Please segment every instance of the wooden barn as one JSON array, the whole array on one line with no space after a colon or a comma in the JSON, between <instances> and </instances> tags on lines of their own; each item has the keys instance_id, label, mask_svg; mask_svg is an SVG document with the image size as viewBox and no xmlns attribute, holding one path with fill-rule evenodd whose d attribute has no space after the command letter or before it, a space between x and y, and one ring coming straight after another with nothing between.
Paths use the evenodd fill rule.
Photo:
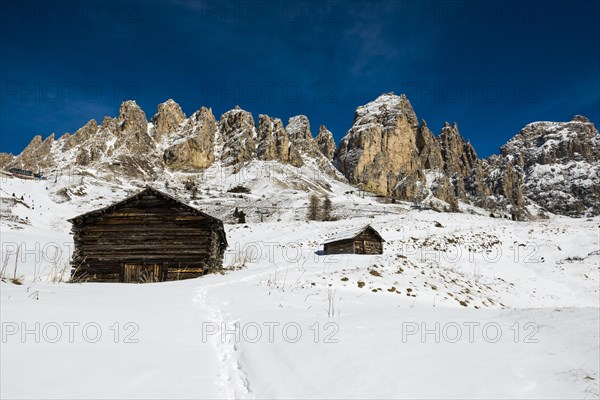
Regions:
<instances>
[{"instance_id":1,"label":"wooden barn","mask_svg":"<svg viewBox=\"0 0 600 400\"><path fill-rule=\"evenodd\" d=\"M343 232L328 239L324 244L324 254L383 254L383 244L385 241L375 229L369 225L367 226Z\"/></svg>"},{"instance_id":2,"label":"wooden barn","mask_svg":"<svg viewBox=\"0 0 600 400\"><path fill-rule=\"evenodd\" d=\"M138 283L177 280L197 277L222 267L223 257L227 242L222 221L204 213L162 192L147 186L141 192L109 206L80 215L71 219L75 247L71 263L73 281L122 282Z\"/></svg>"}]
</instances>

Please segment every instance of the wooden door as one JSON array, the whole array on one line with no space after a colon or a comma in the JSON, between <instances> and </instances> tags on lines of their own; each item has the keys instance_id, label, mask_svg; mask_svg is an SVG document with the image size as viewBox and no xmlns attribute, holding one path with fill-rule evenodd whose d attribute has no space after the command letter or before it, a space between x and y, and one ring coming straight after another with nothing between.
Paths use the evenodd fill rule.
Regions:
<instances>
[{"instance_id":1,"label":"wooden door","mask_svg":"<svg viewBox=\"0 0 600 400\"><path fill-rule=\"evenodd\" d=\"M356 240L354 243L355 253L358 254L364 254L365 252L365 250L364 241L360 240Z\"/></svg>"},{"instance_id":2,"label":"wooden door","mask_svg":"<svg viewBox=\"0 0 600 400\"><path fill-rule=\"evenodd\" d=\"M124 264L123 269L123 282L128 283L144 283L159 282L164 280L165 270L164 266L157 264Z\"/></svg>"}]
</instances>

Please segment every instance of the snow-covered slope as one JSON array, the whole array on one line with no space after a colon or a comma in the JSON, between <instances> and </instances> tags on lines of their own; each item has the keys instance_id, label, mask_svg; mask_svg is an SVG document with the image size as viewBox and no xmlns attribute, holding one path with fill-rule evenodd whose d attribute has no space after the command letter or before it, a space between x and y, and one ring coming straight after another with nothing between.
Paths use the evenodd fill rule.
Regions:
<instances>
[{"instance_id":1,"label":"snow-covered slope","mask_svg":"<svg viewBox=\"0 0 600 400\"><path fill-rule=\"evenodd\" d=\"M600 211L600 135L592 122L581 116L575 116L571 122L535 122L527 125L512 139L501 148L501 162L494 160L491 165L500 165L500 169L506 168L506 164L511 164L523 180L523 193L529 200L554 213L573 216L599 215Z\"/></svg>"},{"instance_id":2,"label":"snow-covered slope","mask_svg":"<svg viewBox=\"0 0 600 400\"><path fill-rule=\"evenodd\" d=\"M2 221L0 226L4 280L1 284L2 349L0 390L3 398L301 398L327 397L344 398L499 398L597 398L599 377L599 220L555 216L525 223L489 217L489 212L461 203L462 213L444 213L413 208L410 203L386 203L318 170L318 165L307 162L301 168L277 162L253 160L242 168L216 163L202 174L167 171L152 184L225 221L229 245L225 258L226 272L186 281L142 285L65 283L72 244L67 218L122 199L146 183L140 179L103 180L94 174L65 175L44 181L1 178ZM383 255L323 255L321 244L329 238L369 223L386 239ZM335 221L305 222L310 192L331 197ZM233 224L235 207L247 212L247 224Z\"/></svg>"}]
</instances>

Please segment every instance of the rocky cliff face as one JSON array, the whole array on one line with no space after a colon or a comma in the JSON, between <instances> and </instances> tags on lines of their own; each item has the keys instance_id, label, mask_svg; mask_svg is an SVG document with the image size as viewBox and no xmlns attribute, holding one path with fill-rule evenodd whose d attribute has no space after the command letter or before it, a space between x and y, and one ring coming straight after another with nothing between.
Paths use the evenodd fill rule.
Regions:
<instances>
[{"instance_id":1,"label":"rocky cliff face","mask_svg":"<svg viewBox=\"0 0 600 400\"><path fill-rule=\"evenodd\" d=\"M586 117L576 116L569 122L536 122L527 125L512 139L501 148L500 156L496 157L490 164L495 164L497 171L504 172L504 180L512 189L512 193L521 192L521 196L534 202L551 212L571 216L594 215L600 214L600 136L595 126Z\"/></svg>"},{"instance_id":2,"label":"rocky cliff face","mask_svg":"<svg viewBox=\"0 0 600 400\"><path fill-rule=\"evenodd\" d=\"M312 138L308 118L304 116L293 117L285 128L281 119L260 114L257 127L251 113L237 107L225 113L217 122L210 108L202 107L187 118L178 104L171 99L159 105L149 124L144 112L135 101L126 101L120 106L118 118L106 117L99 126L95 120L91 120L73 134L65 134L56 142L52 136L43 141L41 136L36 136L23 152L16 157L2 153L0 161L7 167L15 166L31 170L76 167L93 167L111 177L133 177L151 181L166 168L189 172L200 171L218 162L225 166L238 166L253 160L275 161L301 168L307 160L318 164L326 173L344 179L320 151L316 140ZM335 144L329 131L322 133L327 150L331 154Z\"/></svg>"},{"instance_id":3,"label":"rocky cliff face","mask_svg":"<svg viewBox=\"0 0 600 400\"><path fill-rule=\"evenodd\" d=\"M320 151L328 160L332 160L336 149L336 145L334 140L333 135L324 125L321 125L317 136L315 140Z\"/></svg>"},{"instance_id":4,"label":"rocky cliff face","mask_svg":"<svg viewBox=\"0 0 600 400\"><path fill-rule=\"evenodd\" d=\"M152 117L151 122L153 126L155 140L159 140L163 136L176 132L180 124L186 120L186 117L181 108L176 102L170 99L165 102L160 104L157 109L157 113Z\"/></svg>"},{"instance_id":5,"label":"rocky cliff face","mask_svg":"<svg viewBox=\"0 0 600 400\"><path fill-rule=\"evenodd\" d=\"M3 168L9 164L13 161L14 157L12 154L8 153L0 153L0 168Z\"/></svg>"},{"instance_id":6,"label":"rocky cliff face","mask_svg":"<svg viewBox=\"0 0 600 400\"><path fill-rule=\"evenodd\" d=\"M341 176L327 157L323 154L318 143L318 138L313 138L309 120L305 115L298 115L289 119L285 129L289 135L292 148L302 160L307 159L315 163L322 173L326 174L333 177L341 178Z\"/></svg>"},{"instance_id":7,"label":"rocky cliff face","mask_svg":"<svg viewBox=\"0 0 600 400\"><path fill-rule=\"evenodd\" d=\"M62 147L63 150L68 150L80 145L88 140L96 133L98 129L98 125L96 121L92 119L84 126L75 132L73 135L65 134L65 143Z\"/></svg>"},{"instance_id":8,"label":"rocky cliff face","mask_svg":"<svg viewBox=\"0 0 600 400\"><path fill-rule=\"evenodd\" d=\"M382 195L389 195L396 191L398 183L405 186L406 180L413 175L421 166L417 156L416 135L418 127L418 121L410 103L404 95L398 96L387 94L381 96L374 101L356 109L353 126L341 141L336 153L336 162L339 168L351 183L359 185L364 189ZM403 189L403 196L408 194Z\"/></svg>"},{"instance_id":9,"label":"rocky cliff face","mask_svg":"<svg viewBox=\"0 0 600 400\"><path fill-rule=\"evenodd\" d=\"M283 163L302 168L306 166L380 195L416 202L429 202L436 198L443 201L449 209L457 209L458 200L493 210L506 210L518 218L528 217L527 205L537 204L550 212L574 216L600 215L600 139L595 125L579 115L567 123L541 122L529 124L501 149L500 154L481 160L472 145L460 135L457 124L445 123L437 137L422 119L420 123L407 97L390 93L356 109L353 125L337 147L330 131L321 125L317 136L313 137L309 120L303 114L290 118L285 128L281 119L260 114L256 125L252 114L237 107L225 113L217 121L210 108L202 107L188 118L172 99L160 104L149 124L143 111L134 100L122 103L117 118L105 117L100 125L93 119L73 134L65 134L56 141L53 134L44 140L37 135L18 157L1 152L0 164L3 168L18 167L48 173L73 167L88 168L107 179L136 178L151 182L167 169L191 172L200 171L217 163L223 166L238 167L254 160Z\"/></svg>"},{"instance_id":10,"label":"rocky cliff face","mask_svg":"<svg viewBox=\"0 0 600 400\"><path fill-rule=\"evenodd\" d=\"M52 150L54 143L54 133L44 140L43 141L41 135L36 135L19 156L13 159L9 166L35 171L40 171L49 167L53 164L53 159Z\"/></svg>"},{"instance_id":11,"label":"rocky cliff face","mask_svg":"<svg viewBox=\"0 0 600 400\"><path fill-rule=\"evenodd\" d=\"M256 150L256 155L258 159L268 161L274 160L284 163L288 163L298 167L303 164L302 160L295 146L291 143L288 132L284 129L282 120L278 118L272 118L267 115L260 114L259 117L257 140L258 144Z\"/></svg>"},{"instance_id":12,"label":"rocky cliff face","mask_svg":"<svg viewBox=\"0 0 600 400\"><path fill-rule=\"evenodd\" d=\"M163 159L166 165L175 170L196 170L206 168L213 164L215 157L215 138L217 131L217 123L210 109L203 107L188 118L180 130L175 129L163 132L161 135L169 134L173 139L163 153ZM184 121L180 121L176 126L177 128ZM172 119L173 123L181 118ZM174 126L171 122L169 126Z\"/></svg>"},{"instance_id":13,"label":"rocky cliff face","mask_svg":"<svg viewBox=\"0 0 600 400\"><path fill-rule=\"evenodd\" d=\"M445 124L439 137L435 137L423 120L420 124L408 99L402 95L385 94L372 102L357 109L352 128L342 140L336 154L337 165L350 181L366 189L385 196L393 196L401 200L420 201L430 195L452 204L458 199L483 203L485 196L491 192L484 182L484 165L478 158L472 146L461 137L456 124Z\"/></svg>"},{"instance_id":14,"label":"rocky cliff face","mask_svg":"<svg viewBox=\"0 0 600 400\"><path fill-rule=\"evenodd\" d=\"M221 159L225 165L233 165L249 161L253 158L256 150L256 145L255 140L257 136L254 120L251 113L236 107L236 109L228 111L221 116L219 123L220 140L223 148Z\"/></svg>"}]
</instances>

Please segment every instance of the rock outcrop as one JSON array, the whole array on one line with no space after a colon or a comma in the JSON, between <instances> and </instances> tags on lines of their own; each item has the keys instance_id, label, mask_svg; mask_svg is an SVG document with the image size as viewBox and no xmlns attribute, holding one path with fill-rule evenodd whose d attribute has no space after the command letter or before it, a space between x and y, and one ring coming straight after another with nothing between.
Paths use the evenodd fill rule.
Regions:
<instances>
[{"instance_id":1,"label":"rock outcrop","mask_svg":"<svg viewBox=\"0 0 600 400\"><path fill-rule=\"evenodd\" d=\"M14 157L12 154L8 153L1 152L0 155L0 168L3 168L9 164L13 161Z\"/></svg>"},{"instance_id":2,"label":"rock outcrop","mask_svg":"<svg viewBox=\"0 0 600 400\"><path fill-rule=\"evenodd\" d=\"M181 124L185 121L186 117L181 108L176 102L170 99L165 102L158 105L156 114L152 117L151 122L153 126L155 140L158 140L165 135L171 134L176 132Z\"/></svg>"},{"instance_id":3,"label":"rock outcrop","mask_svg":"<svg viewBox=\"0 0 600 400\"><path fill-rule=\"evenodd\" d=\"M436 202L441 199L452 210L458 209L458 200L492 210L506 211L516 219L527 218L536 205L549 212L573 216L600 215L600 135L592 122L579 114L569 122L536 122L526 126L495 155L481 160L470 142L462 137L456 124L445 123L437 137L422 119L420 123L407 97L390 93L356 109L353 125L336 149L332 133L324 126L320 126L318 135L313 137L308 117L301 115L290 118L285 128L281 119L261 114L256 127L252 114L237 107L224 113L218 122L209 108L202 107L188 118L173 99L159 105L149 125L143 110L133 101L122 102L117 118L105 117L100 125L92 119L73 134L65 134L56 141L53 134L44 140L38 134L17 157L0 152L0 166L6 169L16 167L47 174L53 170L62 171L72 168L89 168L89 173L113 179L130 178L151 181L163 174L165 168L178 171L197 172L215 164L236 169L249 162L257 160L276 162L299 167L299 173L323 173L379 195L414 202Z\"/></svg>"},{"instance_id":4,"label":"rock outcrop","mask_svg":"<svg viewBox=\"0 0 600 400\"><path fill-rule=\"evenodd\" d=\"M285 128L289 135L293 150L297 151L297 157L302 160L305 158L312 160L321 172L333 177L341 178L341 176L332 163L330 159L323 155L316 138L313 138L308 117L303 115L299 115L290 118Z\"/></svg>"},{"instance_id":5,"label":"rock outcrop","mask_svg":"<svg viewBox=\"0 0 600 400\"><path fill-rule=\"evenodd\" d=\"M519 179L511 180L512 176L504 176L504 184L486 181L487 163L479 159L472 145L460 135L457 124L445 123L438 138L433 134L423 119L420 123L408 99L402 95L386 94L357 109L352 127L340 143L335 156L335 162L338 167L351 182L380 195L394 197L401 200L420 202L432 195L448 203L455 209L458 200L489 208L496 207L496 200L492 198L492 184L497 186L496 194L509 196L509 203L519 208L524 205L517 189Z\"/></svg>"},{"instance_id":6,"label":"rock outcrop","mask_svg":"<svg viewBox=\"0 0 600 400\"><path fill-rule=\"evenodd\" d=\"M501 148L500 155L492 159L490 163L495 166L495 174L503 176L501 189L515 197L512 202L525 202L525 197L551 212L571 216L600 215L600 136L596 127L585 117L577 115L569 122L537 122L526 125L517 135Z\"/></svg>"},{"instance_id":7,"label":"rock outcrop","mask_svg":"<svg viewBox=\"0 0 600 400\"><path fill-rule=\"evenodd\" d=\"M96 120L92 119L81 128L76 131L73 135L66 136L60 137L66 142L62 147L63 150L66 151L80 145L88 140L95 135L98 129L98 125Z\"/></svg>"},{"instance_id":8,"label":"rock outcrop","mask_svg":"<svg viewBox=\"0 0 600 400\"><path fill-rule=\"evenodd\" d=\"M288 133L283 126L281 119L277 118L272 118L267 115L261 114L259 117L257 138L256 155L258 159L267 161L274 160L284 163L288 163L295 166L301 166L302 162L301 158L295 147L290 141Z\"/></svg>"},{"instance_id":9,"label":"rock outcrop","mask_svg":"<svg viewBox=\"0 0 600 400\"><path fill-rule=\"evenodd\" d=\"M163 152L163 159L166 165L173 169L180 170L197 170L206 168L213 164L215 159L215 138L217 130L217 123L210 109L203 107L189 118L178 133L175 133L176 137L170 146Z\"/></svg>"},{"instance_id":10,"label":"rock outcrop","mask_svg":"<svg viewBox=\"0 0 600 400\"><path fill-rule=\"evenodd\" d=\"M219 123L219 130L222 149L221 159L224 165L234 165L249 161L254 157L256 150L256 145L255 140L257 136L254 120L251 113L238 107L225 113L221 117Z\"/></svg>"},{"instance_id":11,"label":"rock outcrop","mask_svg":"<svg viewBox=\"0 0 600 400\"><path fill-rule=\"evenodd\" d=\"M336 153L336 163L341 172L346 176L351 183L359 185L364 189L380 195L390 195L396 191L401 198L409 196L417 182L423 182L423 178L416 175L416 171L421 169L416 142L417 131L419 126L416 115L409 101L404 95L396 96L392 94L387 94L379 97L374 101L356 110L353 124L349 131L341 141ZM397 191L398 184L405 186Z\"/></svg>"},{"instance_id":12,"label":"rock outcrop","mask_svg":"<svg viewBox=\"0 0 600 400\"><path fill-rule=\"evenodd\" d=\"M328 160L332 160L335 153L336 147L335 141L331 132L323 125L321 125L317 136L315 139L317 145L320 151Z\"/></svg>"},{"instance_id":13,"label":"rock outcrop","mask_svg":"<svg viewBox=\"0 0 600 400\"><path fill-rule=\"evenodd\" d=\"M48 168L53 165L54 158L53 160L52 150L54 142L54 134L52 134L43 141L41 135L35 136L22 153L13 159L8 166L29 170L36 172Z\"/></svg>"}]
</instances>

